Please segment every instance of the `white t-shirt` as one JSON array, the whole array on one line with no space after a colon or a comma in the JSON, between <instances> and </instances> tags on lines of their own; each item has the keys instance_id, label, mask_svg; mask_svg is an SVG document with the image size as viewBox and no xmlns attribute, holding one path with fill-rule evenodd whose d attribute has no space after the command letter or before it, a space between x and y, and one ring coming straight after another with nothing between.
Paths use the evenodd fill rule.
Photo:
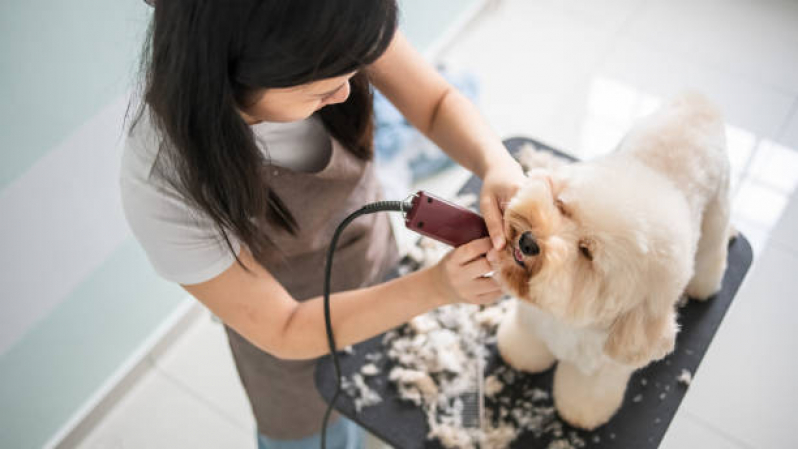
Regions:
<instances>
[{"instance_id":1,"label":"white t-shirt","mask_svg":"<svg viewBox=\"0 0 798 449\"><path fill-rule=\"evenodd\" d=\"M152 169L161 140L145 113L126 141L121 167L120 180L123 209L132 232L144 249L156 272L166 280L188 285L206 281L222 273L236 260L210 218L189 206L185 198ZM297 171L314 172L323 169L329 160L332 149L330 138L319 118L315 115L305 120L289 123L261 123L252 127L257 143L271 164ZM227 233L236 255L240 249L240 244L231 233Z\"/></svg>"}]
</instances>

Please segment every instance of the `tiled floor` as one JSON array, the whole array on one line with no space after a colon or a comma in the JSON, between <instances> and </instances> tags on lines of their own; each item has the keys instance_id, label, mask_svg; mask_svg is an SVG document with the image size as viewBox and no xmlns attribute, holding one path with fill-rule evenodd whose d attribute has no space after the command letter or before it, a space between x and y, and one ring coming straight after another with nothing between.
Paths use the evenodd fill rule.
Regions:
<instances>
[{"instance_id":1,"label":"tiled floor","mask_svg":"<svg viewBox=\"0 0 798 449\"><path fill-rule=\"evenodd\" d=\"M609 151L633 119L684 87L702 91L719 104L727 116L729 144L735 173L734 222L755 246L755 262L698 372L662 446L668 448L759 448L794 447L798 390L793 383L798 377L798 302L798 109L798 2L787 0L514 0L497 1L447 49L442 58L451 68L470 70L481 79L481 109L502 136L523 135L535 137L583 158ZM82 442L82 447L254 447L254 427L219 325L206 315L165 354L150 361L152 369ZM450 195L464 175L456 169L424 185L436 193Z\"/></svg>"}]
</instances>

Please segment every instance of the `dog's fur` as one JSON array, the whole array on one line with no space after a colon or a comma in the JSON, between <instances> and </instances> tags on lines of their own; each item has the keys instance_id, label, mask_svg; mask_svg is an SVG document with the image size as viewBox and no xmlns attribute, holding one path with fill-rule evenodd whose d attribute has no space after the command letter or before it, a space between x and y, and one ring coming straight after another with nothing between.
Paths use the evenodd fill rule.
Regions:
<instances>
[{"instance_id":1,"label":"dog's fur","mask_svg":"<svg viewBox=\"0 0 798 449\"><path fill-rule=\"evenodd\" d=\"M591 161L530 170L527 181L505 210L505 231L509 243L494 266L505 289L519 299L498 329L498 349L506 362L518 369L533 372L546 370L559 360L554 379L554 403L561 416L573 426L590 429L606 423L620 407L631 372L671 353L677 331L676 308L682 294L704 301L718 291L725 270L729 229L729 163L726 150L724 125L718 111L702 96L684 93L635 125L612 154ZM537 256L523 256L519 249L519 237L530 230L541 250ZM515 260L520 255L523 266Z\"/></svg>"}]
</instances>

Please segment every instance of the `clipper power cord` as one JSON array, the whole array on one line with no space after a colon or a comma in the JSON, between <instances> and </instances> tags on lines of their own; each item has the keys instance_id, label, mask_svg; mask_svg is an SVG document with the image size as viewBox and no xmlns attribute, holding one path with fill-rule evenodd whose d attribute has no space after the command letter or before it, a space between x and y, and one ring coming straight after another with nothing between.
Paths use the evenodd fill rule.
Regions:
<instances>
[{"instance_id":1,"label":"clipper power cord","mask_svg":"<svg viewBox=\"0 0 798 449\"><path fill-rule=\"evenodd\" d=\"M365 205L345 218L334 232L327 254L323 292L325 323L327 337L336 377L336 387L323 419L321 435L321 448L326 449L326 434L328 419L341 390L341 373L335 340L332 329L329 300L333 257L339 236L349 223L359 216L384 211L403 212L406 227L421 234L455 247L479 238L489 236L483 217L468 209L443 200L421 190L410 198L403 201L382 201Z\"/></svg>"}]
</instances>

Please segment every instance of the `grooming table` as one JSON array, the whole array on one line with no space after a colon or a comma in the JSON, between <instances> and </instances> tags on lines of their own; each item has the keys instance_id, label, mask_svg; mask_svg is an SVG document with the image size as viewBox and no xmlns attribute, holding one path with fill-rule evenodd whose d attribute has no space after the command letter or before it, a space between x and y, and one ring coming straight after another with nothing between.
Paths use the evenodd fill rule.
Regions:
<instances>
[{"instance_id":1,"label":"grooming table","mask_svg":"<svg viewBox=\"0 0 798 449\"><path fill-rule=\"evenodd\" d=\"M678 334L675 351L667 357L635 373L630 380L621 409L608 423L591 432L573 429L566 424L563 428L565 436L574 430L585 441L588 448L655 448L659 445L683 398L689 387L676 381L683 369L694 374L748 270L752 261L752 250L744 236L740 235L730 243L727 268L720 293L705 302L691 301L678 312L681 330ZM344 391L337 400L336 409L387 443L399 449L436 448L443 447L436 441L427 440L428 427L424 411L399 397L396 389L387 378L391 365L386 356L377 363L381 371L378 376L370 378L368 384L384 399L376 405L363 408L359 414L355 412L353 401ZM354 353L341 355L340 362L343 376L350 376L366 363L365 354L384 351L381 335L354 346ZM497 397L521 395L524 390L536 387L551 392L553 368L543 373L536 374L520 373L515 384L507 385ZM334 369L331 357L327 356L318 362L315 379L317 387L325 400L330 401L335 389ZM538 439L530 433L523 433L515 440L511 448L547 448L551 437L546 435ZM573 158L538 142L523 138L511 138L503 143L514 156L523 145L529 143L569 160ZM489 356L486 366L486 377L503 364L494 345L488 345ZM473 176L461 189L460 193L479 193L481 181Z\"/></svg>"}]
</instances>

